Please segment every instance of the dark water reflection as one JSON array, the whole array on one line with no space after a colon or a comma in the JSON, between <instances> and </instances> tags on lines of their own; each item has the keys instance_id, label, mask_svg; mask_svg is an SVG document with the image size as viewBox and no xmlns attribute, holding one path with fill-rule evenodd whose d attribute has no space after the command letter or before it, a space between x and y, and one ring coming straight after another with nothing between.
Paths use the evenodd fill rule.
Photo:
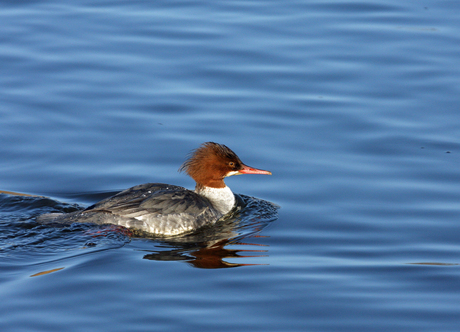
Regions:
<instances>
[{"instance_id":1,"label":"dark water reflection","mask_svg":"<svg viewBox=\"0 0 460 332\"><path fill-rule=\"evenodd\" d=\"M268 252L268 249L263 250L249 249L229 249L228 246L236 245L241 246L263 246L265 245L258 244L244 243L236 241L232 241L228 240L222 240L212 244L208 243L189 245L180 245L168 243L177 249L162 251L153 251L143 257L144 259L166 261L185 261L191 266L199 268L213 269L222 268L229 268L254 265L259 265L261 264L256 264L232 263L225 260L230 258L259 257L267 256Z\"/></svg>"}]
</instances>

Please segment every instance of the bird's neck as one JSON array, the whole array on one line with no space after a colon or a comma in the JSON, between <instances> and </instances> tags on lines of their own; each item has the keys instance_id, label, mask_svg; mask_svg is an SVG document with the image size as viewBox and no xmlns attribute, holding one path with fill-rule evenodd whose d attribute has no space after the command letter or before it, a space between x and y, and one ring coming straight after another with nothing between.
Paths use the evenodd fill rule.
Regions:
<instances>
[{"instance_id":1,"label":"bird's neck","mask_svg":"<svg viewBox=\"0 0 460 332\"><path fill-rule=\"evenodd\" d=\"M233 193L230 188L226 186L223 188L217 188L202 186L197 185L195 189L196 193L205 197L212 203L213 207L223 215L227 214L229 212L233 209L235 202L235 197Z\"/></svg>"}]
</instances>

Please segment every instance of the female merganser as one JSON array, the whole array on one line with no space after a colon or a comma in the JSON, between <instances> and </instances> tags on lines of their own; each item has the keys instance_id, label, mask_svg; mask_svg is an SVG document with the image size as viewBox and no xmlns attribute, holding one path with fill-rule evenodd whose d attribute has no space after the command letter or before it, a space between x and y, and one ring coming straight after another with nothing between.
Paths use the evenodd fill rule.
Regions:
<instances>
[{"instance_id":1,"label":"female merganser","mask_svg":"<svg viewBox=\"0 0 460 332\"><path fill-rule=\"evenodd\" d=\"M215 223L218 219L227 214L236 206L236 200L234 195L224 182L224 177L243 174L264 174L271 175L271 172L250 167L244 164L234 152L226 146L212 142L206 142L193 152L188 160L183 163L179 170L185 172L197 182L194 192L182 187L158 183L148 183L132 187L99 202L82 211L65 214L51 214L40 216L37 220L42 223L67 222L90 222L100 224L113 224L138 229L157 235L168 236L181 234L195 230L205 225Z\"/></svg>"}]
</instances>

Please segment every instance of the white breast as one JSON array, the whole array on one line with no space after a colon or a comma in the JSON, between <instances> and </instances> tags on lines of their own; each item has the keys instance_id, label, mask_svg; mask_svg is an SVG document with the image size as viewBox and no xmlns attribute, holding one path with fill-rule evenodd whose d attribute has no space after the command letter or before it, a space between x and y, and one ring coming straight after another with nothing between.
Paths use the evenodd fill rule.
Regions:
<instances>
[{"instance_id":1,"label":"white breast","mask_svg":"<svg viewBox=\"0 0 460 332\"><path fill-rule=\"evenodd\" d=\"M233 193L230 188L226 186L226 187L222 188L218 188L202 187L200 189L196 189L195 192L207 198L212 204L214 208L224 215L231 211L235 203L235 198Z\"/></svg>"}]
</instances>

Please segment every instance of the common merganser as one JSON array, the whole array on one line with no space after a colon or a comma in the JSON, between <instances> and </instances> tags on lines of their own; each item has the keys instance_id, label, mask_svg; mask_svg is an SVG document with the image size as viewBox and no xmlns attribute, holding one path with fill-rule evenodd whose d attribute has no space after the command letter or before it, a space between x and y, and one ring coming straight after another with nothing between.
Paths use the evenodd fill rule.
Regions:
<instances>
[{"instance_id":1,"label":"common merganser","mask_svg":"<svg viewBox=\"0 0 460 332\"><path fill-rule=\"evenodd\" d=\"M197 182L194 192L182 187L158 183L149 183L135 186L97 203L83 210L67 214L51 214L40 216L37 220L42 223L57 222L90 222L100 224L113 224L137 229L157 235L166 236L171 236L193 231L207 224L212 224L230 212L235 207L237 202L234 195L224 181L224 177L243 174L264 174L271 175L271 172L250 167L244 164L234 152L226 146L212 142L206 142L192 152L190 158L183 163L179 170L185 172Z\"/></svg>"}]
</instances>

